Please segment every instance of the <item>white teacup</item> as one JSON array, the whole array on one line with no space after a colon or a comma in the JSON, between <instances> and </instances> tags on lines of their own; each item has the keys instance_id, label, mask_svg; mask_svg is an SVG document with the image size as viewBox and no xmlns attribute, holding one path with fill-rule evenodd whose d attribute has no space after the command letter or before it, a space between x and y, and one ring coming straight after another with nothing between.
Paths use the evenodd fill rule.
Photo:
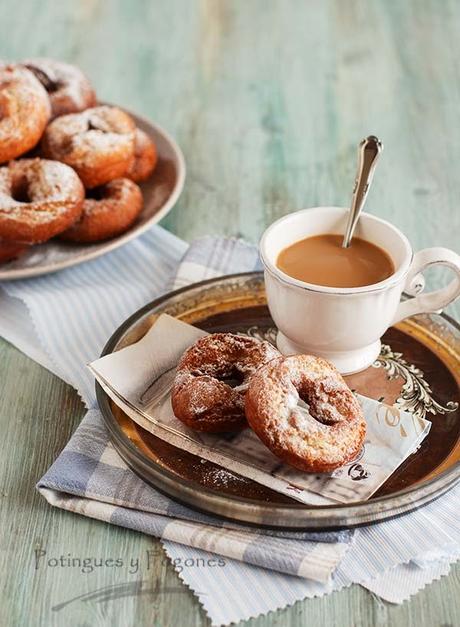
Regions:
<instances>
[{"instance_id":1,"label":"white teacup","mask_svg":"<svg viewBox=\"0 0 460 627\"><path fill-rule=\"evenodd\" d=\"M374 362L380 351L380 338L389 326L409 316L420 313L439 312L460 295L460 256L450 250L439 247L424 249L414 254L407 238L393 225L373 215L362 213L355 235L384 249L391 256L396 271L388 278L376 284L357 288L332 288L307 283L289 276L277 267L276 262L281 250L299 240L311 236L329 233L344 234L348 209L336 207L317 207L296 212L279 219L266 230L260 242L260 252L265 271L265 282L270 313L279 330L277 341L279 350L285 354L312 354L323 357L330 361L344 374L362 370ZM442 264L453 269L456 276L448 286L429 293L423 293L424 281L420 273L432 264ZM400 302L402 291L414 297Z\"/></svg>"}]
</instances>

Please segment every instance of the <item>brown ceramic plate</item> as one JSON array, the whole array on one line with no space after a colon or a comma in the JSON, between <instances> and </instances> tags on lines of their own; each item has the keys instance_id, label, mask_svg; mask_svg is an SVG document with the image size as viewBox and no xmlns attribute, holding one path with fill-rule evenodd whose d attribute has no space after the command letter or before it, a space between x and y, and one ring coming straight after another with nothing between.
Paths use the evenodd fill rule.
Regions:
<instances>
[{"instance_id":1,"label":"brown ceramic plate","mask_svg":"<svg viewBox=\"0 0 460 627\"><path fill-rule=\"evenodd\" d=\"M375 522L407 512L436 498L452 487L460 478L460 368L460 326L444 315L430 315L411 318L388 330L384 337L381 355L374 365L363 372L346 377L350 387L365 395L393 404L412 413L414 421L424 417L432 421L432 428L418 451L408 458L372 498L364 502L317 507L303 505L245 478L229 473L216 465L177 448L143 430L114 405L97 384L97 396L106 423L115 446L128 465L145 480L172 497L198 509L240 522L286 529L309 529L347 527ZM266 304L262 273L248 273L210 280L169 294L144 307L125 322L113 335L104 350L106 354L135 342L146 332L159 314L166 313L211 332L222 331L240 332L274 341L276 332ZM386 420L395 420L390 414Z\"/></svg>"},{"instance_id":2,"label":"brown ceramic plate","mask_svg":"<svg viewBox=\"0 0 460 627\"><path fill-rule=\"evenodd\" d=\"M141 185L144 199L144 208L138 220L129 230L119 236L107 241L91 244L77 244L64 242L54 239L43 244L31 247L29 251L14 261L0 265L0 280L12 280L42 275L80 264L105 254L121 246L140 235L164 217L174 206L183 188L185 177L185 163L181 150L173 139L160 127L137 115L128 111L138 126L148 134L156 144L158 155L158 163L151 177Z\"/></svg>"}]
</instances>

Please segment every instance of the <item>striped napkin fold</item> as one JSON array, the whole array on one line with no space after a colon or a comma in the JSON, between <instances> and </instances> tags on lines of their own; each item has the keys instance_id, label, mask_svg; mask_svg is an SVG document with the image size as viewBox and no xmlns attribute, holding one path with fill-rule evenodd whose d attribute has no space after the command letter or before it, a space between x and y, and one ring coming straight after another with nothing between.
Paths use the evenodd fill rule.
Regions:
<instances>
[{"instance_id":1,"label":"striped napkin fold","mask_svg":"<svg viewBox=\"0 0 460 627\"><path fill-rule=\"evenodd\" d=\"M52 505L101 520L133 529L167 540L177 542L263 567L320 581L327 581L347 549L352 536L350 532L318 533L294 533L265 530L250 532L244 526L225 522L221 519L201 513L170 499L141 480L127 467L110 442L99 411L90 410L59 457L38 484L39 491Z\"/></svg>"}]
</instances>

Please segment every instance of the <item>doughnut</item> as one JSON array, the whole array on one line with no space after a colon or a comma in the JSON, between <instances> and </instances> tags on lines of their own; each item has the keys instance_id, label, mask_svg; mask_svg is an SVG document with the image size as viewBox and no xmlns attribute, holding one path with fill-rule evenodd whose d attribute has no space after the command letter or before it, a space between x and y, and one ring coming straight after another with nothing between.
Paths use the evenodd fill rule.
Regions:
<instances>
[{"instance_id":1,"label":"doughnut","mask_svg":"<svg viewBox=\"0 0 460 627\"><path fill-rule=\"evenodd\" d=\"M5 263L14 259L15 259L25 252L29 247L21 243L15 242L10 242L0 241L0 263Z\"/></svg>"},{"instance_id":2,"label":"doughnut","mask_svg":"<svg viewBox=\"0 0 460 627\"><path fill-rule=\"evenodd\" d=\"M155 168L158 158L155 144L145 132L138 128L137 127L135 134L134 161L126 176L135 182L142 182L149 178Z\"/></svg>"},{"instance_id":3,"label":"doughnut","mask_svg":"<svg viewBox=\"0 0 460 627\"><path fill-rule=\"evenodd\" d=\"M65 230L81 215L84 197L84 188L76 173L69 167L62 163L35 158L12 161L6 166L0 167L0 239L31 244L45 241Z\"/></svg>"},{"instance_id":4,"label":"doughnut","mask_svg":"<svg viewBox=\"0 0 460 627\"><path fill-rule=\"evenodd\" d=\"M362 447L366 432L366 425L360 404L334 366L323 359L307 355L280 357L260 368L250 381L245 402L246 415L250 426L262 441L279 459L300 470L317 473L329 472L353 460ZM308 408L299 407L299 400L307 404Z\"/></svg>"},{"instance_id":5,"label":"doughnut","mask_svg":"<svg viewBox=\"0 0 460 627\"><path fill-rule=\"evenodd\" d=\"M117 107L103 106L98 106L79 113L64 115L53 120L48 126L44 134L42 142L42 149L44 156L65 163L74 168L86 188L92 188L106 183L116 178L124 176L131 166L134 160L134 146L135 124L130 116Z\"/></svg>"},{"instance_id":6,"label":"doughnut","mask_svg":"<svg viewBox=\"0 0 460 627\"><path fill-rule=\"evenodd\" d=\"M60 239L77 242L95 242L111 238L127 230L137 218L143 208L143 198L140 188L132 180L125 178L118 178L101 187L91 190L84 202L82 215L79 220L66 231L60 235Z\"/></svg>"},{"instance_id":7,"label":"doughnut","mask_svg":"<svg viewBox=\"0 0 460 627\"><path fill-rule=\"evenodd\" d=\"M32 73L24 67L12 65L0 66L0 163L7 162L23 154L34 147L40 139L51 115L51 109L48 96L44 88Z\"/></svg>"},{"instance_id":8,"label":"doughnut","mask_svg":"<svg viewBox=\"0 0 460 627\"><path fill-rule=\"evenodd\" d=\"M45 58L34 58L21 63L33 73L43 86L48 94L53 118L58 116L82 111L97 104L94 90L88 79L79 68L63 62Z\"/></svg>"},{"instance_id":9,"label":"doughnut","mask_svg":"<svg viewBox=\"0 0 460 627\"><path fill-rule=\"evenodd\" d=\"M171 400L173 410L176 417L192 429L205 432L226 432L239 431L247 426L244 409L244 402L248 380L259 367L280 354L270 343L259 341L253 338L226 333L216 333L201 338L185 351L179 362L172 389ZM229 384L232 380L238 384L235 388Z\"/></svg>"}]
</instances>

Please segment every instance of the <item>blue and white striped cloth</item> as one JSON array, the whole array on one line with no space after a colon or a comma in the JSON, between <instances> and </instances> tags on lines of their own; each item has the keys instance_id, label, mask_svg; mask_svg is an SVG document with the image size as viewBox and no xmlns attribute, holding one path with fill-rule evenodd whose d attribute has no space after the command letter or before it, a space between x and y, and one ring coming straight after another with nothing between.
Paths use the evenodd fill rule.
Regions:
<instances>
[{"instance_id":1,"label":"blue and white striped cloth","mask_svg":"<svg viewBox=\"0 0 460 627\"><path fill-rule=\"evenodd\" d=\"M232 525L222 533L222 522L178 504L146 485L127 468L110 443L95 402L94 381L84 365L96 357L113 331L127 316L171 286L177 287L217 275L254 269L259 262L255 248L238 240L207 237L197 241L190 247L158 226L142 237L105 257L57 274L3 285L0 291L0 334L77 389L89 411L63 452L39 483L39 490L53 505L160 537L174 564L196 563L198 557L210 557L207 550L226 555L225 568L201 569L183 568L179 576L194 590L215 624L224 624L288 605L299 599L318 595L358 582L389 600L400 602L448 570L449 563L460 557L460 525L456 511L460 490L456 489L434 503L403 518L360 530L353 534L267 534Z\"/></svg>"}]
</instances>

